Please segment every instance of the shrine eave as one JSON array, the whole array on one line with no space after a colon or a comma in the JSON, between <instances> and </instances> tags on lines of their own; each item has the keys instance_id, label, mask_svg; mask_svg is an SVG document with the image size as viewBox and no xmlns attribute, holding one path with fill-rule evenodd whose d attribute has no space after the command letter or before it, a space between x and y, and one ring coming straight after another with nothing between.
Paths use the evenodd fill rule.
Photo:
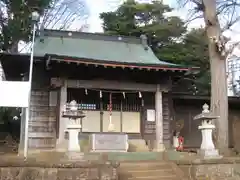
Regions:
<instances>
[{"instance_id":1,"label":"shrine eave","mask_svg":"<svg viewBox=\"0 0 240 180\"><path fill-rule=\"evenodd\" d=\"M42 62L46 64L46 66L51 64L52 62L70 64L71 64L100 67L109 68L118 68L134 70L145 70L149 71L170 72L180 72L184 74L189 74L197 72L200 68L190 67L185 67L177 65L161 64L157 64L135 63L119 62L113 61L109 61L79 58L74 57L62 56L51 54L45 54L44 56L40 55L35 55L34 57L34 61L37 62ZM0 53L0 60L5 76L8 80L17 79L21 78L23 74L29 72L30 54L24 54Z\"/></svg>"},{"instance_id":2,"label":"shrine eave","mask_svg":"<svg viewBox=\"0 0 240 180\"><path fill-rule=\"evenodd\" d=\"M128 63L112 61L97 60L91 59L72 57L62 56L50 54L46 55L49 57L50 57L50 61L55 61L59 63L66 63L71 64L69 63L74 63L78 65L82 64L87 65L93 65L97 67L100 66L98 67L102 66L106 68L110 67L113 68L119 68L126 69L124 68L133 69L131 70L136 69L143 70L143 69L147 70L160 71L165 71L180 72L193 71L199 69L195 67L186 67L178 65L166 65L138 63Z\"/></svg>"}]
</instances>

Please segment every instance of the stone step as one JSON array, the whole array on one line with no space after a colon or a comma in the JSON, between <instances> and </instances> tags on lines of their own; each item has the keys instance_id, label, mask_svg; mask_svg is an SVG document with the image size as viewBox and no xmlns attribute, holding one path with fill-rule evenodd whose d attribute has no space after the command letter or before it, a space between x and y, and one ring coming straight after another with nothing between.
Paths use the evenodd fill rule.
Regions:
<instances>
[{"instance_id":1,"label":"stone step","mask_svg":"<svg viewBox=\"0 0 240 180\"><path fill-rule=\"evenodd\" d=\"M152 169L156 170L154 169L167 169L171 168L171 165L168 163L163 162L159 163L160 162L154 163L149 162L141 163L143 162L135 163L127 163L123 162L125 163L120 163L120 169L124 169L133 170L137 169L138 170Z\"/></svg>"},{"instance_id":2,"label":"stone step","mask_svg":"<svg viewBox=\"0 0 240 180\"><path fill-rule=\"evenodd\" d=\"M114 160L124 162L136 162L136 161L140 162L144 162L149 161L149 162L159 160L163 160L163 153L159 152L131 152L125 153L111 152L113 153L108 153L108 159L110 160Z\"/></svg>"},{"instance_id":3,"label":"stone step","mask_svg":"<svg viewBox=\"0 0 240 180\"><path fill-rule=\"evenodd\" d=\"M125 173L130 174L135 177L144 177L145 175L158 176L170 176L174 174L173 170L169 168L170 169L153 169L137 170L126 170L128 171L120 169L119 172L120 174L122 171L123 175Z\"/></svg>"},{"instance_id":4,"label":"stone step","mask_svg":"<svg viewBox=\"0 0 240 180\"><path fill-rule=\"evenodd\" d=\"M119 178L119 180L138 180L142 179L147 180L182 180L183 176L183 175L180 169L174 164L170 162L158 161L152 161L150 162L126 162L120 163L120 166L118 170Z\"/></svg>"},{"instance_id":5,"label":"stone step","mask_svg":"<svg viewBox=\"0 0 240 180\"><path fill-rule=\"evenodd\" d=\"M126 166L133 166L138 165L143 166L162 165L168 165L171 163L164 161L159 161L155 160L157 161L153 161L149 160L151 161L136 161L138 162L134 161L129 161L121 162L121 165Z\"/></svg>"},{"instance_id":6,"label":"stone step","mask_svg":"<svg viewBox=\"0 0 240 180\"><path fill-rule=\"evenodd\" d=\"M166 170L166 171L170 169L172 168L168 166L157 165L155 166L138 166L137 168L137 164L135 167L121 167L121 166L120 164L119 170L127 172L143 171L148 170Z\"/></svg>"},{"instance_id":7,"label":"stone step","mask_svg":"<svg viewBox=\"0 0 240 180\"><path fill-rule=\"evenodd\" d=\"M150 175L148 176L141 176L137 177L125 176L119 176L119 180L179 180L179 178L177 176L173 175L169 175L161 176L157 175L157 176Z\"/></svg>"}]
</instances>

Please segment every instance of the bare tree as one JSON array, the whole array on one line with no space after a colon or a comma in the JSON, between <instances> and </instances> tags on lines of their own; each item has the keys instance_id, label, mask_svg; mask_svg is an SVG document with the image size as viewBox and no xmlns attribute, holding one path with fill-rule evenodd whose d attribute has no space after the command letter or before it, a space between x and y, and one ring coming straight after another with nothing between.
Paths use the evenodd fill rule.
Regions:
<instances>
[{"instance_id":1,"label":"bare tree","mask_svg":"<svg viewBox=\"0 0 240 180\"><path fill-rule=\"evenodd\" d=\"M82 31L87 27L86 21L89 14L88 8L86 0L0 0L0 50L10 52L19 52L18 46L20 42L25 42L20 44L23 44L24 48L21 47L20 50L25 50L29 47L28 43L31 39L31 22L30 17L32 12L36 10L40 12L41 16L40 24L41 28L56 29L65 30L69 29L73 30ZM27 43L27 45L24 44Z\"/></svg>"},{"instance_id":2,"label":"bare tree","mask_svg":"<svg viewBox=\"0 0 240 180\"><path fill-rule=\"evenodd\" d=\"M51 29L55 29L66 30L72 29L81 31L88 26L86 22L87 18L88 18L89 12L86 2L86 0L53 0L51 4L50 3L50 8L46 9L46 10L43 16L41 26L45 28Z\"/></svg>"},{"instance_id":3,"label":"bare tree","mask_svg":"<svg viewBox=\"0 0 240 180\"><path fill-rule=\"evenodd\" d=\"M216 131L214 134L214 139L219 149L223 151L228 148L228 99L226 65L226 60L228 56L233 50L238 43L239 42L230 43L230 39L223 36L223 32L230 30L236 23L240 18L237 13L240 12L240 0L184 0L183 6L184 4L191 8L192 19L196 19L202 17L204 20L206 33L208 38L208 45L210 61L211 79L211 111L220 117L218 119L215 123L217 127ZM179 1L183 2L182 0Z\"/></svg>"}]
</instances>

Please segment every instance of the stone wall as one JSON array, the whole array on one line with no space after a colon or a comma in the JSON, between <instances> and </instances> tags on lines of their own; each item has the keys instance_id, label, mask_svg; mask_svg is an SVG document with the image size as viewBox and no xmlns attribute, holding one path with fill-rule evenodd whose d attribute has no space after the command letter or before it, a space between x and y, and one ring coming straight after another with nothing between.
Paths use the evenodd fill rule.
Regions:
<instances>
[{"instance_id":1,"label":"stone wall","mask_svg":"<svg viewBox=\"0 0 240 180\"><path fill-rule=\"evenodd\" d=\"M33 163L27 163L14 164L4 162L6 163L0 163L0 180L117 180L117 173L116 168L112 167L112 165L104 163L105 164L95 163L75 163L55 164Z\"/></svg>"},{"instance_id":2,"label":"stone wall","mask_svg":"<svg viewBox=\"0 0 240 180\"><path fill-rule=\"evenodd\" d=\"M179 162L177 163L180 168L184 173L185 176L194 180L236 180L240 179L240 160L232 160L221 159L217 160L199 160L189 163L191 162L185 163L187 162Z\"/></svg>"}]
</instances>

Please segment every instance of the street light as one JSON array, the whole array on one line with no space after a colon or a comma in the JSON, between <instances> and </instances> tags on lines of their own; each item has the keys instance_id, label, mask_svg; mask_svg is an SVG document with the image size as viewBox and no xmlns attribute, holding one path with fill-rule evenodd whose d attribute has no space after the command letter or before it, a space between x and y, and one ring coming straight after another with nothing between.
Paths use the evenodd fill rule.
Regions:
<instances>
[{"instance_id":1,"label":"street light","mask_svg":"<svg viewBox=\"0 0 240 180\"><path fill-rule=\"evenodd\" d=\"M30 106L31 97L32 79L33 66L34 56L34 45L36 33L37 27L37 23L39 20L40 16L38 12L34 11L33 13L32 11L31 17L33 25L32 46L31 44L31 48L30 61L29 78L29 83L28 106L26 109L26 113L25 128L24 146L24 156L25 160L27 158L28 150L28 134L29 124Z\"/></svg>"}]
</instances>

